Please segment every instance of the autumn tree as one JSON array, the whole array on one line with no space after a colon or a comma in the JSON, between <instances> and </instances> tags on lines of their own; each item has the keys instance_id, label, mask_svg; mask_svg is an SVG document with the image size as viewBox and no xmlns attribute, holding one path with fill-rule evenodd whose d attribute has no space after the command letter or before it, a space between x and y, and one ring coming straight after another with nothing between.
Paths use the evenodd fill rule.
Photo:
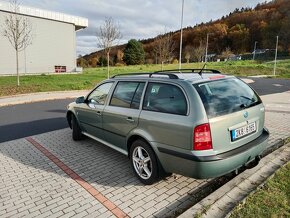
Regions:
<instances>
[{"instance_id":1,"label":"autumn tree","mask_svg":"<svg viewBox=\"0 0 290 218\"><path fill-rule=\"evenodd\" d=\"M103 49L106 54L107 60L107 76L109 79L110 70L109 72L110 58L110 52L112 47L117 44L117 40L119 40L122 36L121 34L119 25L114 22L113 18L109 17L110 18L106 18L103 24L103 25L100 26L98 31L97 32L98 46Z\"/></svg>"},{"instance_id":2,"label":"autumn tree","mask_svg":"<svg viewBox=\"0 0 290 218\"><path fill-rule=\"evenodd\" d=\"M19 69L19 52L20 52L27 48L32 42L33 37L32 32L32 25L30 21L27 17L20 15L19 16L20 5L18 1L19 0L11 0L9 5L10 7L11 13L10 13L4 17L4 23L1 27L1 34L8 39L11 45L12 45L16 52L16 62L17 82L17 86L20 86Z\"/></svg>"},{"instance_id":3,"label":"autumn tree","mask_svg":"<svg viewBox=\"0 0 290 218\"><path fill-rule=\"evenodd\" d=\"M116 62L118 63L122 63L123 62L124 52L122 50L118 49L117 51L116 58Z\"/></svg>"},{"instance_id":4,"label":"autumn tree","mask_svg":"<svg viewBox=\"0 0 290 218\"><path fill-rule=\"evenodd\" d=\"M88 67L88 63L87 60L82 57L79 57L77 61L77 65L78 67L82 67L83 68Z\"/></svg>"},{"instance_id":5,"label":"autumn tree","mask_svg":"<svg viewBox=\"0 0 290 218\"><path fill-rule=\"evenodd\" d=\"M242 53L247 51L250 49L249 46L249 38L250 40L249 29L243 24L236 24L236 25L232 27L229 31L228 36L232 41L232 44L233 50L237 52L238 53Z\"/></svg>"}]
</instances>

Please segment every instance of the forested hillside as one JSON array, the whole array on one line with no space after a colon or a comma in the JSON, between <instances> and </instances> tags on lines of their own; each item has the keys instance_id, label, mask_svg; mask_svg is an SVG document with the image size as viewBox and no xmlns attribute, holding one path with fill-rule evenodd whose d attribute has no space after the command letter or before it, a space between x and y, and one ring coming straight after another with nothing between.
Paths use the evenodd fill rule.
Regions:
<instances>
[{"instance_id":1,"label":"forested hillside","mask_svg":"<svg viewBox=\"0 0 290 218\"><path fill-rule=\"evenodd\" d=\"M274 49L276 45L276 39L279 35L279 45L278 49L280 53L289 55L290 51L290 0L274 0L272 1L259 4L254 8L245 8L237 9L231 13L217 20L199 24L193 27L184 28L183 33L183 52L182 57L183 61L199 61L198 51L204 55L204 51L206 43L207 33L209 38L208 51L209 54L213 54L220 55L229 53L234 54L243 54L253 52L255 42L257 42L257 48L262 49ZM179 53L180 30L146 40L141 40L145 51L145 63L154 63L163 61L168 62L177 61ZM79 64L93 66L104 64L104 60L102 50L85 56L77 61ZM171 37L172 41L170 53L166 60L162 60L161 55L157 48L161 39ZM110 62L113 64L122 64L123 50L126 46L124 45L114 47L111 53L111 58Z\"/></svg>"}]
</instances>

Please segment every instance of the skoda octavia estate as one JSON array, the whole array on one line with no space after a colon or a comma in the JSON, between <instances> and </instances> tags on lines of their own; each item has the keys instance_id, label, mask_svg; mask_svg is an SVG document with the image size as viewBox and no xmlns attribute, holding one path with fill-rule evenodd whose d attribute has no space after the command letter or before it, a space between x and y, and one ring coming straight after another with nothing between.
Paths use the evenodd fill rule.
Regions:
<instances>
[{"instance_id":1,"label":"skoda octavia estate","mask_svg":"<svg viewBox=\"0 0 290 218\"><path fill-rule=\"evenodd\" d=\"M241 80L233 76L224 75L215 70L186 69L179 70L123 75L117 75L100 83L85 97L78 97L75 102L68 105L67 116L68 123L72 130L72 136L74 140L79 140L86 136L96 140L128 156L134 172L141 182L145 184L151 184L169 173L175 173L194 178L210 178L224 175L251 164L258 164L261 154L266 148L269 134L264 125L265 109L260 98L257 93Z\"/></svg>"}]
</instances>

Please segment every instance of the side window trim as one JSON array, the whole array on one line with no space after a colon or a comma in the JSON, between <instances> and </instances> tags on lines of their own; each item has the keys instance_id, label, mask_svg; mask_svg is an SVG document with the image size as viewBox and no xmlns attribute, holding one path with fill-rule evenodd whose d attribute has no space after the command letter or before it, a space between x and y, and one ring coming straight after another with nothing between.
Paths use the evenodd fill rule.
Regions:
<instances>
[{"instance_id":1,"label":"side window trim","mask_svg":"<svg viewBox=\"0 0 290 218\"><path fill-rule=\"evenodd\" d=\"M142 82L139 82L136 88L135 89L135 90L130 103L130 108L132 108L132 104L137 91L141 83ZM140 108L140 104L139 102L139 106Z\"/></svg>"}]
</instances>

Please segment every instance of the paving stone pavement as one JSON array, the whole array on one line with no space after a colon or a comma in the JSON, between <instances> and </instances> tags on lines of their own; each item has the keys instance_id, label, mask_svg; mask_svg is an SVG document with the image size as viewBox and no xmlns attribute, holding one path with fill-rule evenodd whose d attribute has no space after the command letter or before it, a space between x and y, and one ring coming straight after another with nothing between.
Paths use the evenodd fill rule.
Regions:
<instances>
[{"instance_id":1,"label":"paving stone pavement","mask_svg":"<svg viewBox=\"0 0 290 218\"><path fill-rule=\"evenodd\" d=\"M173 175L155 184L148 186L141 184L134 175L130 166L128 158L121 154L92 140L88 139L75 143L71 138L71 130L67 129L56 131L34 136L31 138L52 153L54 157L50 157L42 152L26 139L20 139L0 144L0 217L123 217L112 212L112 208L101 200L97 200L89 191L91 187L111 202L130 217L173 217L182 210L191 206L196 200L196 194L202 191L214 181L212 180L197 180L177 175ZM273 110L266 112L266 125L271 132L270 141L272 145L284 139L290 135L290 114L285 111ZM212 193L220 199L216 205L221 205L231 199L240 199L245 193L242 185L228 186L224 189L230 194L224 196L217 192ZM65 167L74 172L86 182L81 182L69 175ZM251 177L252 181L259 180L251 170L243 172ZM54 158L56 163L61 162L65 165L62 169L50 160ZM217 215L221 213L218 206L211 214ZM279 161L273 159L273 163ZM235 192L230 193L231 189Z\"/></svg>"},{"instance_id":2,"label":"paving stone pavement","mask_svg":"<svg viewBox=\"0 0 290 218\"><path fill-rule=\"evenodd\" d=\"M183 209L191 205L194 199L194 193L208 184L211 180L197 180L177 175L173 175L153 185L145 186L139 182L134 175L127 157L88 138L79 142L74 142L71 138L71 129L63 129L31 137L43 146L102 194L117 206L130 217L162 217L172 215L178 210ZM0 195L0 217L21 217L22 215L30 217L60 216L85 217L115 217L112 213L72 179L25 139L21 139L0 144L0 172L1 176Z\"/></svg>"}]
</instances>

